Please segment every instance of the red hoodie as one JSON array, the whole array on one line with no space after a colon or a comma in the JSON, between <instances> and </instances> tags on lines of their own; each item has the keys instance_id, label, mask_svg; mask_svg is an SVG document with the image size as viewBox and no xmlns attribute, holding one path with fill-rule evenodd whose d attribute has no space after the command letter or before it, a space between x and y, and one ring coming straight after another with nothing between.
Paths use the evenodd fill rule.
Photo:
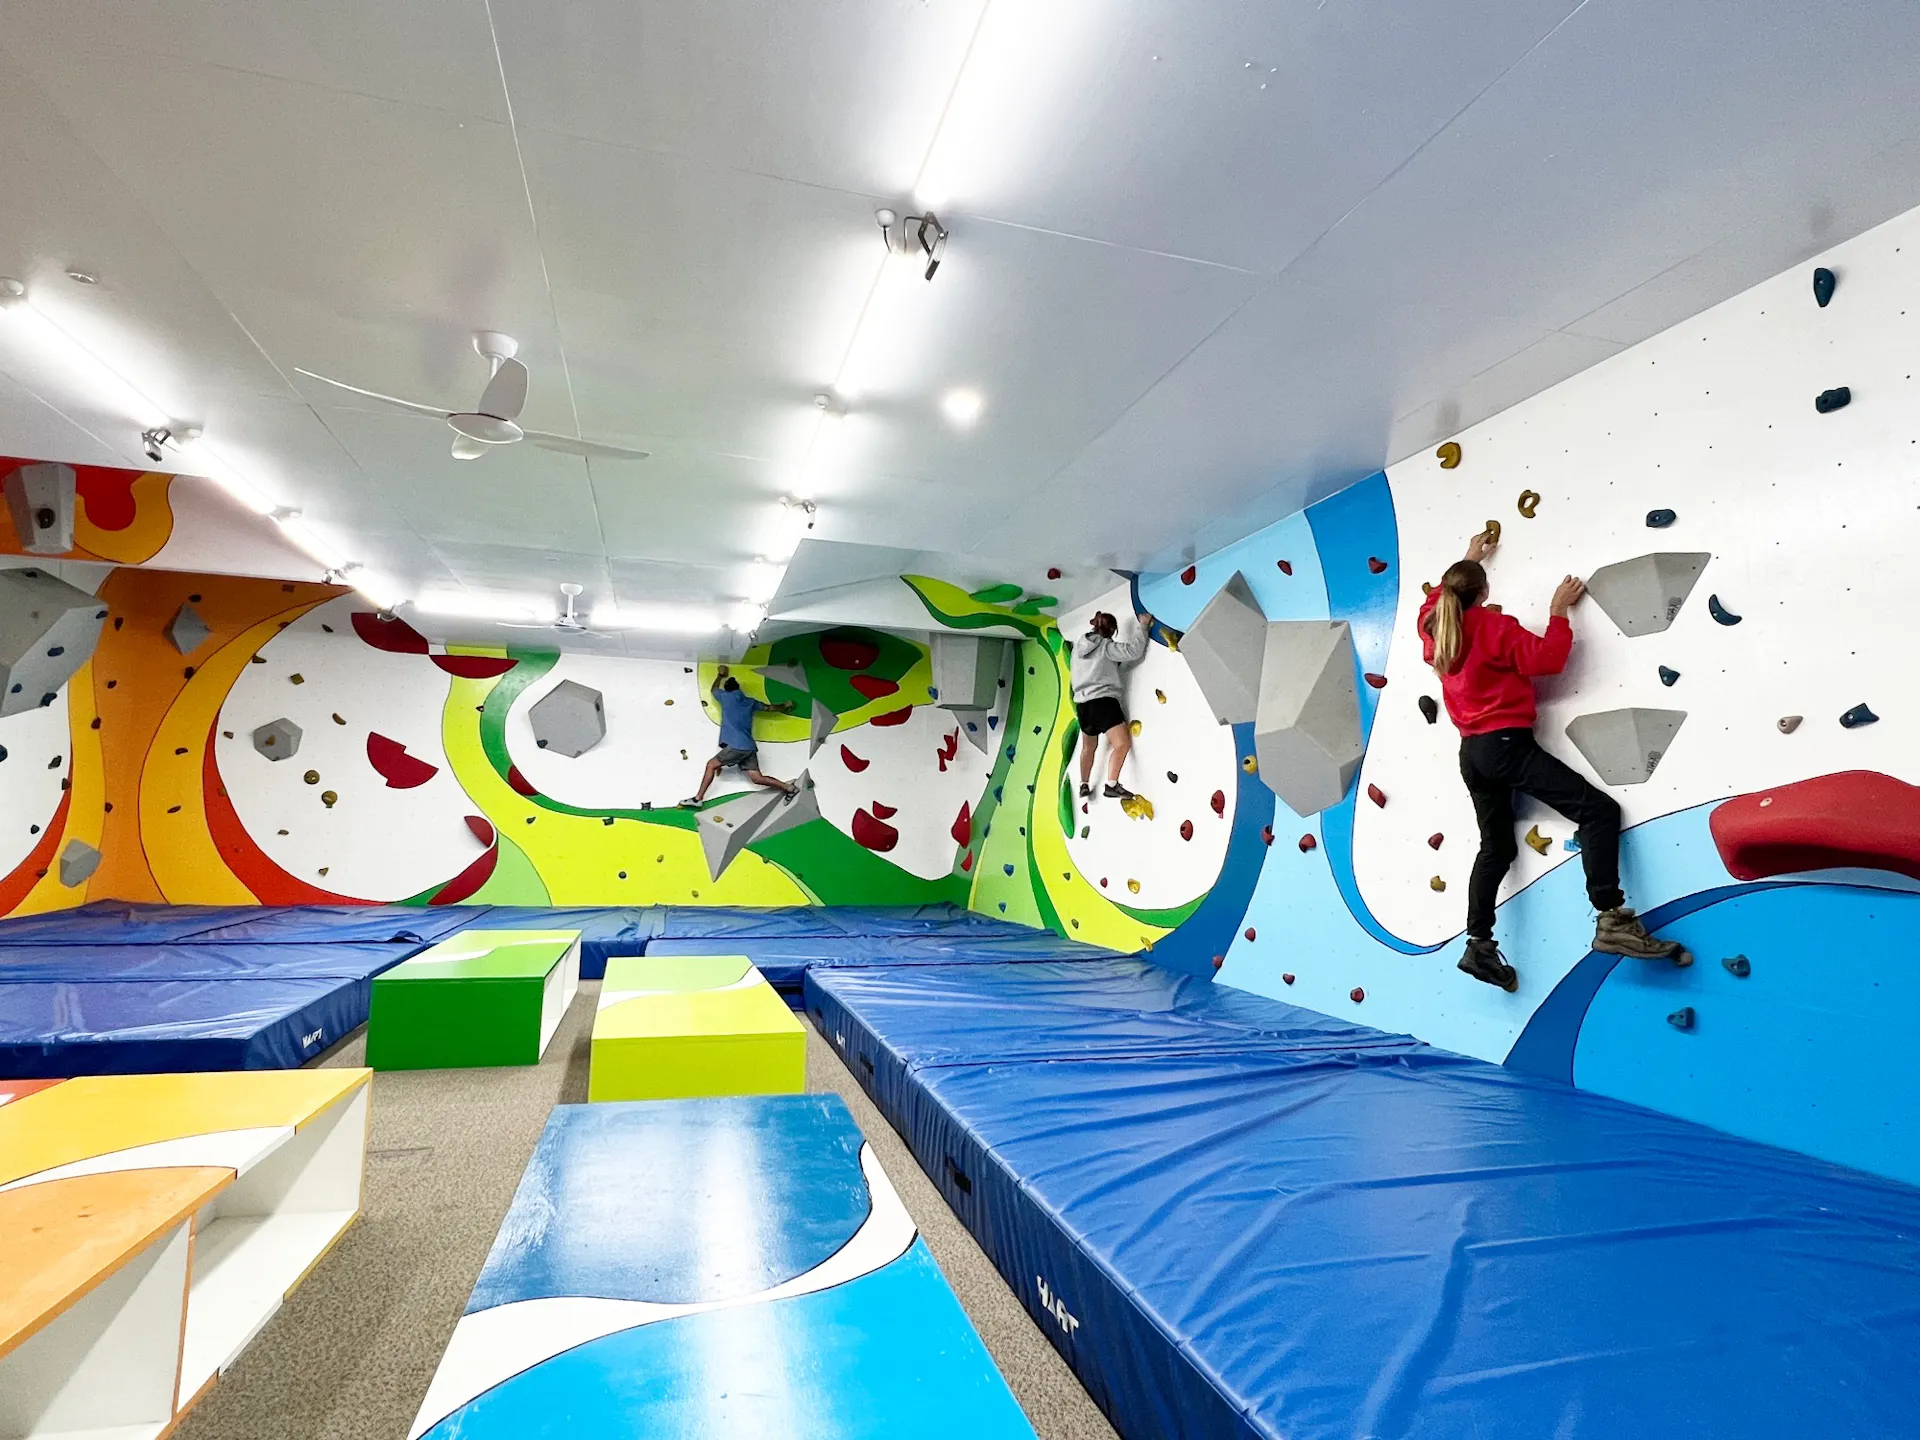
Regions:
<instances>
[{"instance_id":1,"label":"red hoodie","mask_svg":"<svg viewBox=\"0 0 1920 1440\"><path fill-rule=\"evenodd\" d=\"M1463 612L1464 652L1455 672L1442 678L1442 693L1449 716L1462 736L1533 726L1537 715L1531 676L1559 674L1569 657L1572 641L1571 625L1564 616L1553 616L1544 637L1535 635L1509 616L1477 603ZM1425 627L1441 590L1437 586L1426 598L1417 617L1425 661L1431 666L1435 643Z\"/></svg>"}]
</instances>

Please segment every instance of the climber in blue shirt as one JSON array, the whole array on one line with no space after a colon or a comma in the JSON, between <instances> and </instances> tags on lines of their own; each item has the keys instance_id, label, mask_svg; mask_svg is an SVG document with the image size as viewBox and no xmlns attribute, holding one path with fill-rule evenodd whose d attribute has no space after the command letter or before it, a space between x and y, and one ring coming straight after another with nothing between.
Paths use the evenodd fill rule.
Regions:
<instances>
[{"instance_id":1,"label":"climber in blue shirt","mask_svg":"<svg viewBox=\"0 0 1920 1440\"><path fill-rule=\"evenodd\" d=\"M711 785L725 769L741 769L751 784L783 791L789 799L798 792L795 784L768 776L758 769L757 745L752 730L754 715L759 711L790 712L795 708L790 701L771 706L746 694L725 664L719 665L711 692L720 712L720 749L707 763L700 786L695 795L682 802L684 808L695 808L703 802Z\"/></svg>"}]
</instances>

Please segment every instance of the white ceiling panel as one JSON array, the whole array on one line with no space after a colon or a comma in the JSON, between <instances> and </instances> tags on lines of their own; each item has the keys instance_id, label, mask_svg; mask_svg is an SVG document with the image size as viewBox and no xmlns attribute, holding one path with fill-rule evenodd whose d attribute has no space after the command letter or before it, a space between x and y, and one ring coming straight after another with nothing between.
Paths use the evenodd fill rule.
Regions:
<instances>
[{"instance_id":1,"label":"white ceiling panel","mask_svg":"<svg viewBox=\"0 0 1920 1440\"><path fill-rule=\"evenodd\" d=\"M780 532L778 502L790 467L769 460L705 452L687 446L666 445L656 449L648 462L588 461L608 554L616 558L667 559L696 556L716 564L743 563L777 546Z\"/></svg>"}]
</instances>

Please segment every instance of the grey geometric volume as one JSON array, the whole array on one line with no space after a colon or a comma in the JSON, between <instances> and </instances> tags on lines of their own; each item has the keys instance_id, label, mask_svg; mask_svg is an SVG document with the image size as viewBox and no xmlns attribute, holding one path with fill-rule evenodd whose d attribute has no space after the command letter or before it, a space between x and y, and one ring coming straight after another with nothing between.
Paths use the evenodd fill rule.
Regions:
<instances>
[{"instance_id":1,"label":"grey geometric volume","mask_svg":"<svg viewBox=\"0 0 1920 1440\"><path fill-rule=\"evenodd\" d=\"M809 757L817 753L836 727L839 716L817 698L810 698L811 711L810 722L811 727Z\"/></svg>"},{"instance_id":2,"label":"grey geometric volume","mask_svg":"<svg viewBox=\"0 0 1920 1440\"><path fill-rule=\"evenodd\" d=\"M108 609L95 597L39 569L0 569L0 718L50 704L74 672L92 656Z\"/></svg>"},{"instance_id":3,"label":"grey geometric volume","mask_svg":"<svg viewBox=\"0 0 1920 1440\"><path fill-rule=\"evenodd\" d=\"M64 886L75 887L83 883L94 873L103 857L100 851L82 840L69 840L59 856L58 866L60 883Z\"/></svg>"},{"instance_id":4,"label":"grey geometric volume","mask_svg":"<svg viewBox=\"0 0 1920 1440\"><path fill-rule=\"evenodd\" d=\"M1588 593L1625 636L1633 637L1662 632L1671 625L1711 557L1709 552L1655 552L1601 567L1586 580Z\"/></svg>"},{"instance_id":5,"label":"grey geometric volume","mask_svg":"<svg viewBox=\"0 0 1920 1440\"><path fill-rule=\"evenodd\" d=\"M1268 622L1243 575L1236 571L1221 590L1213 597L1181 639L1180 650L1219 724L1245 723L1256 720Z\"/></svg>"},{"instance_id":6,"label":"grey geometric volume","mask_svg":"<svg viewBox=\"0 0 1920 1440\"><path fill-rule=\"evenodd\" d=\"M932 639L932 688L938 692L936 707L955 712L985 712L995 704L1001 671L1009 653L1010 642L1004 639L934 632Z\"/></svg>"},{"instance_id":7,"label":"grey geometric volume","mask_svg":"<svg viewBox=\"0 0 1920 1440\"><path fill-rule=\"evenodd\" d=\"M529 717L536 745L540 748L575 759L592 748L604 738L606 728L601 692L570 680L563 680L530 708Z\"/></svg>"},{"instance_id":8,"label":"grey geometric volume","mask_svg":"<svg viewBox=\"0 0 1920 1440\"><path fill-rule=\"evenodd\" d=\"M70 466L54 463L43 463L19 467L4 477L5 498L21 548L28 554L61 555L74 549L74 523L76 504L76 475Z\"/></svg>"},{"instance_id":9,"label":"grey geometric volume","mask_svg":"<svg viewBox=\"0 0 1920 1440\"><path fill-rule=\"evenodd\" d=\"M767 680L778 682L802 693L807 693L809 688L805 671L800 665L790 662L753 667L757 673Z\"/></svg>"},{"instance_id":10,"label":"grey geometric volume","mask_svg":"<svg viewBox=\"0 0 1920 1440\"><path fill-rule=\"evenodd\" d=\"M985 714L979 714L971 718L962 718L961 729L966 739L982 754L992 754L994 747L994 734Z\"/></svg>"},{"instance_id":11,"label":"grey geometric volume","mask_svg":"<svg viewBox=\"0 0 1920 1440\"><path fill-rule=\"evenodd\" d=\"M271 761L284 760L297 754L303 733L300 727L289 719L279 718L257 727L252 733L251 740L256 751Z\"/></svg>"},{"instance_id":12,"label":"grey geometric volume","mask_svg":"<svg viewBox=\"0 0 1920 1440\"><path fill-rule=\"evenodd\" d=\"M750 845L821 817L811 775L805 772L797 779L798 792L790 801L781 791L756 788L722 800L698 812L698 828L711 879L717 881L730 863Z\"/></svg>"},{"instance_id":13,"label":"grey geometric volume","mask_svg":"<svg viewBox=\"0 0 1920 1440\"><path fill-rule=\"evenodd\" d=\"M1628 708L1580 715L1568 723L1565 733L1605 784L1614 785L1641 784L1651 777L1686 718L1686 711Z\"/></svg>"},{"instance_id":14,"label":"grey geometric volume","mask_svg":"<svg viewBox=\"0 0 1920 1440\"><path fill-rule=\"evenodd\" d=\"M1300 817L1316 813L1340 802L1364 756L1355 675L1355 652L1346 622L1280 621L1266 623L1255 728L1255 747L1260 778Z\"/></svg>"},{"instance_id":15,"label":"grey geometric volume","mask_svg":"<svg viewBox=\"0 0 1920 1440\"><path fill-rule=\"evenodd\" d=\"M168 638L178 652L184 655L191 654L211 636L211 631L189 602L181 606L167 628Z\"/></svg>"}]
</instances>

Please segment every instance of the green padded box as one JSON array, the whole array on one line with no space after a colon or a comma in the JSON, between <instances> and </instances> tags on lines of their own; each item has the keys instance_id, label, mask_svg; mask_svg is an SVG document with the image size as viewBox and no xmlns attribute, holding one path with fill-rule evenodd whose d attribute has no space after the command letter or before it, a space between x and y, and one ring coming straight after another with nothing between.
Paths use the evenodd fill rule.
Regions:
<instances>
[{"instance_id":1,"label":"green padded box","mask_svg":"<svg viewBox=\"0 0 1920 1440\"><path fill-rule=\"evenodd\" d=\"M805 1033L800 1021L745 956L618 957L609 960L591 1038L590 1101L633 1100L802 1092L805 1087Z\"/></svg>"},{"instance_id":2,"label":"green padded box","mask_svg":"<svg viewBox=\"0 0 1920 1440\"><path fill-rule=\"evenodd\" d=\"M580 942L579 931L465 930L373 979L366 1063L377 1071L537 1064L578 989Z\"/></svg>"}]
</instances>

